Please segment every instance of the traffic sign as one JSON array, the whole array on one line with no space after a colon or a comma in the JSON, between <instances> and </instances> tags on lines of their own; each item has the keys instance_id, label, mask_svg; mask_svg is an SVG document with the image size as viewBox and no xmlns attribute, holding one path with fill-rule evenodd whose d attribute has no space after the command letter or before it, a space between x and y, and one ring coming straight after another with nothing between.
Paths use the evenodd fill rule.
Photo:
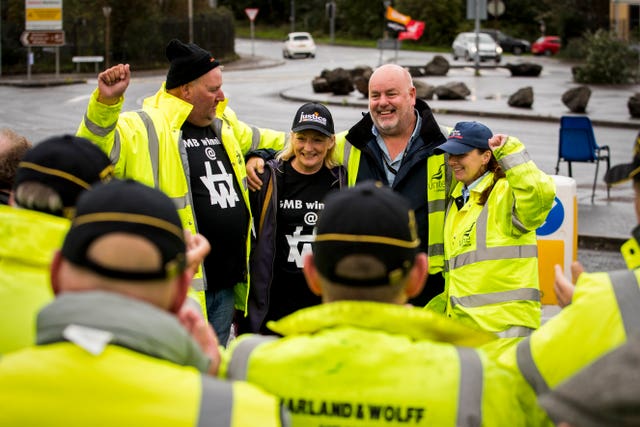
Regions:
<instances>
[{"instance_id":1,"label":"traffic sign","mask_svg":"<svg viewBox=\"0 0 640 427\"><path fill-rule=\"evenodd\" d=\"M29 31L36 30L42 30L46 31L57 30L62 30L63 28L62 15L62 0L25 0L25 30Z\"/></svg>"},{"instance_id":2,"label":"traffic sign","mask_svg":"<svg viewBox=\"0 0 640 427\"><path fill-rule=\"evenodd\" d=\"M503 1L499 0L490 0L487 4L487 9L488 13L496 17L498 17L502 15L505 11L505 5Z\"/></svg>"},{"instance_id":3,"label":"traffic sign","mask_svg":"<svg viewBox=\"0 0 640 427\"><path fill-rule=\"evenodd\" d=\"M64 31L24 31L21 35L20 40L23 45L27 47L32 46L61 46L65 44L65 35Z\"/></svg>"},{"instance_id":4,"label":"traffic sign","mask_svg":"<svg viewBox=\"0 0 640 427\"><path fill-rule=\"evenodd\" d=\"M245 8L245 12L251 22L253 22L258 14L259 10L259 8Z\"/></svg>"}]
</instances>

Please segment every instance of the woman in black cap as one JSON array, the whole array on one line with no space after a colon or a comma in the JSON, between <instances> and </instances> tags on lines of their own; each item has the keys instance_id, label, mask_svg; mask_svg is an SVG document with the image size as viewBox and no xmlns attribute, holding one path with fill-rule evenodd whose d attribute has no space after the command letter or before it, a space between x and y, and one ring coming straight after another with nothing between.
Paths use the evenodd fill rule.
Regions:
<instances>
[{"instance_id":1,"label":"woman in black cap","mask_svg":"<svg viewBox=\"0 0 640 427\"><path fill-rule=\"evenodd\" d=\"M310 252L318 213L323 207L323 199L329 191L346 186L346 171L334 160L335 134L333 120L330 112L325 106L317 103L306 103L299 108L294 117L289 141L275 159L269 161L261 178L265 184L260 191L251 193L251 207L255 221L257 241L250 258L251 283L249 297L249 315L239 323L239 332L272 333L265 326L267 321L276 320L301 308L321 303L321 299L310 291L302 274L302 261L305 254Z\"/></svg>"}]
</instances>

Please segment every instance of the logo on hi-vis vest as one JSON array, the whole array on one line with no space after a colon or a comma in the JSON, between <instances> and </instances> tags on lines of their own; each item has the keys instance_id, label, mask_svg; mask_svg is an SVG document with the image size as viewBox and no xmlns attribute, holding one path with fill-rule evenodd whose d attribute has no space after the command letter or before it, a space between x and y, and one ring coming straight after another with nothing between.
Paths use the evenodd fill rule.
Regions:
<instances>
[{"instance_id":1,"label":"logo on hi-vis vest","mask_svg":"<svg viewBox=\"0 0 640 427\"><path fill-rule=\"evenodd\" d=\"M439 166L438 170L435 174L431 176L429 184L429 190L434 191L445 191L445 182L444 178L445 174L445 165L444 163Z\"/></svg>"},{"instance_id":2,"label":"logo on hi-vis vest","mask_svg":"<svg viewBox=\"0 0 640 427\"><path fill-rule=\"evenodd\" d=\"M313 234L309 235L302 235L303 226L297 226L293 234L291 235L285 235L290 248L287 262L295 262L298 268L302 268L305 255L312 253L311 243L315 238L315 228Z\"/></svg>"},{"instance_id":3,"label":"logo on hi-vis vest","mask_svg":"<svg viewBox=\"0 0 640 427\"><path fill-rule=\"evenodd\" d=\"M211 205L219 205L221 209L226 209L228 207L235 207L237 201L239 203L239 198L235 191L233 184L233 174L227 173L222 162L217 160L217 164L220 172L215 174L212 171L212 167L211 162L205 162L206 175L199 177L209 191Z\"/></svg>"},{"instance_id":4,"label":"logo on hi-vis vest","mask_svg":"<svg viewBox=\"0 0 640 427\"><path fill-rule=\"evenodd\" d=\"M395 423L418 424L425 415L426 409L422 407L418 407L399 405L383 405L368 403L361 403L338 401L331 401L292 398L283 398L281 402L293 415L305 415L330 417L368 421Z\"/></svg>"}]
</instances>

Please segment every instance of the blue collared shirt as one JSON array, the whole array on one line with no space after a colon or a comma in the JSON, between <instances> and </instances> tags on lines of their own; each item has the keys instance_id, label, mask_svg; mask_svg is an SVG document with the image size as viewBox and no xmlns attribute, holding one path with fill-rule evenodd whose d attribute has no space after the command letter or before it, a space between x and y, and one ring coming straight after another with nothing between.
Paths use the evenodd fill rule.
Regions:
<instances>
[{"instance_id":1,"label":"blue collared shirt","mask_svg":"<svg viewBox=\"0 0 640 427\"><path fill-rule=\"evenodd\" d=\"M391 159L387 148L383 138L378 131L374 124L372 127L372 132L381 151L383 156L382 160L385 165L385 173L390 186L393 186L396 174L399 169L406 154L410 149L414 141L418 138L422 123L422 119L415 108L414 110L417 120L413 132L407 145L403 151L397 155L395 159Z\"/></svg>"}]
</instances>

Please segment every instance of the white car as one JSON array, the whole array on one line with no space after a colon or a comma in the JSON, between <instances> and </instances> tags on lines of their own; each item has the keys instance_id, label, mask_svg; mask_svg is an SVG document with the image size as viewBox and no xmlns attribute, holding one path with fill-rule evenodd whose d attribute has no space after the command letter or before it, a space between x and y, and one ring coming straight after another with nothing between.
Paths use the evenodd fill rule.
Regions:
<instances>
[{"instance_id":1,"label":"white car","mask_svg":"<svg viewBox=\"0 0 640 427\"><path fill-rule=\"evenodd\" d=\"M299 55L314 58L316 54L316 46L313 37L307 32L293 32L288 34L286 39L284 41L282 53L284 58L292 58Z\"/></svg>"},{"instance_id":2,"label":"white car","mask_svg":"<svg viewBox=\"0 0 640 427\"><path fill-rule=\"evenodd\" d=\"M493 60L497 63L501 62L502 49L489 34L483 33L478 33L478 38L479 56L476 50L476 33L472 32L466 32L462 33L459 33L452 44L453 57L454 61L461 57L468 61L474 61L477 55L480 61L489 60Z\"/></svg>"}]
</instances>

